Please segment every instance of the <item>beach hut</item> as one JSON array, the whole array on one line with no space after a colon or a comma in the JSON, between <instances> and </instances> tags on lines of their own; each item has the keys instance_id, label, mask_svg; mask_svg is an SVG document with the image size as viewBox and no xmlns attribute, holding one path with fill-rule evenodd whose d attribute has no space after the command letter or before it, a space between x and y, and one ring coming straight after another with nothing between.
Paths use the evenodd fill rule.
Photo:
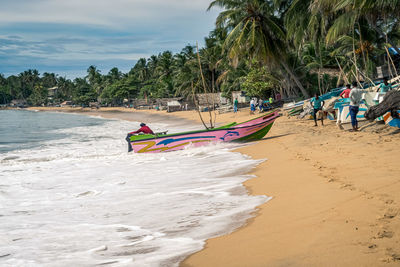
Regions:
<instances>
[{"instance_id":1,"label":"beach hut","mask_svg":"<svg viewBox=\"0 0 400 267\"><path fill-rule=\"evenodd\" d=\"M171 112L178 111L182 110L182 106L180 102L176 100L171 100L173 101L168 101L167 104L167 112Z\"/></svg>"},{"instance_id":2,"label":"beach hut","mask_svg":"<svg viewBox=\"0 0 400 267\"><path fill-rule=\"evenodd\" d=\"M14 99L16 100L12 100L10 104L11 107L16 107L23 108L27 106L27 101L24 99Z\"/></svg>"},{"instance_id":3,"label":"beach hut","mask_svg":"<svg viewBox=\"0 0 400 267\"><path fill-rule=\"evenodd\" d=\"M238 104L246 104L247 106L247 102L245 94L241 91L233 91L232 94L232 104L233 102L237 97L238 101Z\"/></svg>"},{"instance_id":4,"label":"beach hut","mask_svg":"<svg viewBox=\"0 0 400 267\"><path fill-rule=\"evenodd\" d=\"M153 105L153 101L149 99L134 99L132 102L132 104L133 108L138 109L151 109Z\"/></svg>"},{"instance_id":5,"label":"beach hut","mask_svg":"<svg viewBox=\"0 0 400 267\"><path fill-rule=\"evenodd\" d=\"M61 103L60 106L63 107L68 106L72 106L72 101L65 101Z\"/></svg>"},{"instance_id":6,"label":"beach hut","mask_svg":"<svg viewBox=\"0 0 400 267\"><path fill-rule=\"evenodd\" d=\"M58 91L58 87L56 86L54 87L52 87L47 89L48 93L48 99L51 100L55 97Z\"/></svg>"},{"instance_id":7,"label":"beach hut","mask_svg":"<svg viewBox=\"0 0 400 267\"><path fill-rule=\"evenodd\" d=\"M89 102L89 107L92 109L96 108L97 110L99 107L99 103L97 102Z\"/></svg>"}]
</instances>

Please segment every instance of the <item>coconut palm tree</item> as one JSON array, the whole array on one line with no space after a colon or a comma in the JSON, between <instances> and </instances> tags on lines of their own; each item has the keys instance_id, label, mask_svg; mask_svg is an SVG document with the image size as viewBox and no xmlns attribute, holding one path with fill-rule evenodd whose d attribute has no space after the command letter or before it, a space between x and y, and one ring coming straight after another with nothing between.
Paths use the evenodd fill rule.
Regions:
<instances>
[{"instance_id":1,"label":"coconut palm tree","mask_svg":"<svg viewBox=\"0 0 400 267\"><path fill-rule=\"evenodd\" d=\"M170 96L174 95L173 88L172 78L173 64L173 57L172 52L168 51L164 51L159 57L158 62L156 69L156 71L158 78L157 83L158 93L159 97L170 97Z\"/></svg>"},{"instance_id":2,"label":"coconut palm tree","mask_svg":"<svg viewBox=\"0 0 400 267\"><path fill-rule=\"evenodd\" d=\"M247 0L243 1L235 0L216 0L210 3L208 10L216 6L226 9L220 13L216 20L217 27L227 27L229 34L226 39L224 45L229 51L229 55L234 65L237 65L239 59L246 56L257 59L271 67L274 66L283 67L290 77L295 83L305 97L310 96L304 88L298 78L286 62L287 54L287 45L285 41L285 32L279 19L274 14L274 7L272 1L254 0Z\"/></svg>"},{"instance_id":3,"label":"coconut palm tree","mask_svg":"<svg viewBox=\"0 0 400 267\"><path fill-rule=\"evenodd\" d=\"M173 75L173 81L175 92L175 96L183 96L187 97L192 94L192 88L191 86L193 81L196 80L196 71L193 71L194 52L193 48L188 48L188 45L179 53L174 56Z\"/></svg>"},{"instance_id":4,"label":"coconut palm tree","mask_svg":"<svg viewBox=\"0 0 400 267\"><path fill-rule=\"evenodd\" d=\"M342 35L346 34L356 29L357 23L360 23L360 20L365 19L372 28L381 36L385 38L396 51L400 54L397 44L391 39L389 33L397 27L398 27L400 11L400 0L361 0L357 1L351 0L313 0L313 8L327 11L335 16L335 19L327 34L326 39L329 44L333 42Z\"/></svg>"}]
</instances>

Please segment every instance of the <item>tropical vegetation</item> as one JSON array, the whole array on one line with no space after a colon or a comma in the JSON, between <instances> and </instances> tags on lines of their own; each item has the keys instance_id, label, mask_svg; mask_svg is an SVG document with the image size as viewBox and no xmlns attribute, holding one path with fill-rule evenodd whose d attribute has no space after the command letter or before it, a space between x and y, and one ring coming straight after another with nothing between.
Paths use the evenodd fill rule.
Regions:
<instances>
[{"instance_id":1,"label":"tropical vegetation","mask_svg":"<svg viewBox=\"0 0 400 267\"><path fill-rule=\"evenodd\" d=\"M208 9L223 8L216 20L215 27L205 39L203 47L199 51L195 44L186 46L178 54L167 51L145 58L140 58L128 73L123 73L116 68L111 69L107 74L103 74L94 66L90 66L85 77L71 80L53 73L43 73L41 76L37 70L29 70L7 77L0 75L0 103L8 103L13 99L24 99L33 105L56 103L68 100L80 105L95 101L99 101L105 104L119 105L126 99L143 98L190 97L197 92L221 92L229 98L232 91L245 91L248 96L268 97L279 93L284 98L308 97L317 92L322 93L341 84L357 79L362 80L369 80L376 77L376 66L392 64L388 48L399 54L400 26L400 0L213 0ZM55 95L49 98L47 88L58 87Z\"/></svg>"}]
</instances>

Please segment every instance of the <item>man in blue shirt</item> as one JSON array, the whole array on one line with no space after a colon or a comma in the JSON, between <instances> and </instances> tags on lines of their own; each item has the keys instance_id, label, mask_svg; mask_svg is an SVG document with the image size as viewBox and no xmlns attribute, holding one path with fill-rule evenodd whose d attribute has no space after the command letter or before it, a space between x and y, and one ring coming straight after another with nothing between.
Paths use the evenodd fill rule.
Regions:
<instances>
[{"instance_id":1,"label":"man in blue shirt","mask_svg":"<svg viewBox=\"0 0 400 267\"><path fill-rule=\"evenodd\" d=\"M390 83L388 83L388 79L386 78L384 78L383 81L383 83L381 83L377 91L378 92L383 93L387 93L390 89L391 91L392 87Z\"/></svg>"},{"instance_id":2,"label":"man in blue shirt","mask_svg":"<svg viewBox=\"0 0 400 267\"><path fill-rule=\"evenodd\" d=\"M384 78L383 81L384 82L380 84L376 92L377 92L376 96L375 96L374 100L376 104L381 103L386 93L392 89L392 85L389 83L387 78Z\"/></svg>"},{"instance_id":3,"label":"man in blue shirt","mask_svg":"<svg viewBox=\"0 0 400 267\"><path fill-rule=\"evenodd\" d=\"M313 114L314 118L315 126L319 126L317 124L317 115L318 111L322 110L323 105L324 107L324 101L317 95L319 94L315 94L315 98L311 100L311 104L313 107ZM323 116L321 116L321 123L323 126Z\"/></svg>"}]
</instances>

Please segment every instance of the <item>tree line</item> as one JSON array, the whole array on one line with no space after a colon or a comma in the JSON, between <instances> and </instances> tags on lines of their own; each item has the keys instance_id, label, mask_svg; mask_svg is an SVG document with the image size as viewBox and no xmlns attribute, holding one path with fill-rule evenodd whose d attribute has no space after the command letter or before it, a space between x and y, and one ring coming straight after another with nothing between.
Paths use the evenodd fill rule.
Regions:
<instances>
[{"instance_id":1,"label":"tree line","mask_svg":"<svg viewBox=\"0 0 400 267\"><path fill-rule=\"evenodd\" d=\"M105 104L120 104L126 99L140 98L189 97L198 92L221 92L229 98L232 91L246 91L248 96L265 97L278 93L283 97L308 97L316 92L322 93L341 84L357 79L367 80L376 76L376 66L390 64L389 47L399 54L398 44L400 37L399 17L400 13L400 0L221 0L215 0L210 3L209 8L219 7L223 10L216 19L215 28L204 40L205 46L198 50L196 45L187 45L178 54L167 51L145 58L140 58L128 73L123 73L116 68L111 69L107 74L103 74L94 66L89 66L86 77L70 80L53 73L45 73L41 76L37 70L29 70L7 77L0 75L0 103L8 103L13 99L24 99L33 105L47 104L48 100L48 88L57 86L58 90L52 101L59 102L70 100L77 104L87 104L93 101L100 101Z\"/></svg>"}]
</instances>

